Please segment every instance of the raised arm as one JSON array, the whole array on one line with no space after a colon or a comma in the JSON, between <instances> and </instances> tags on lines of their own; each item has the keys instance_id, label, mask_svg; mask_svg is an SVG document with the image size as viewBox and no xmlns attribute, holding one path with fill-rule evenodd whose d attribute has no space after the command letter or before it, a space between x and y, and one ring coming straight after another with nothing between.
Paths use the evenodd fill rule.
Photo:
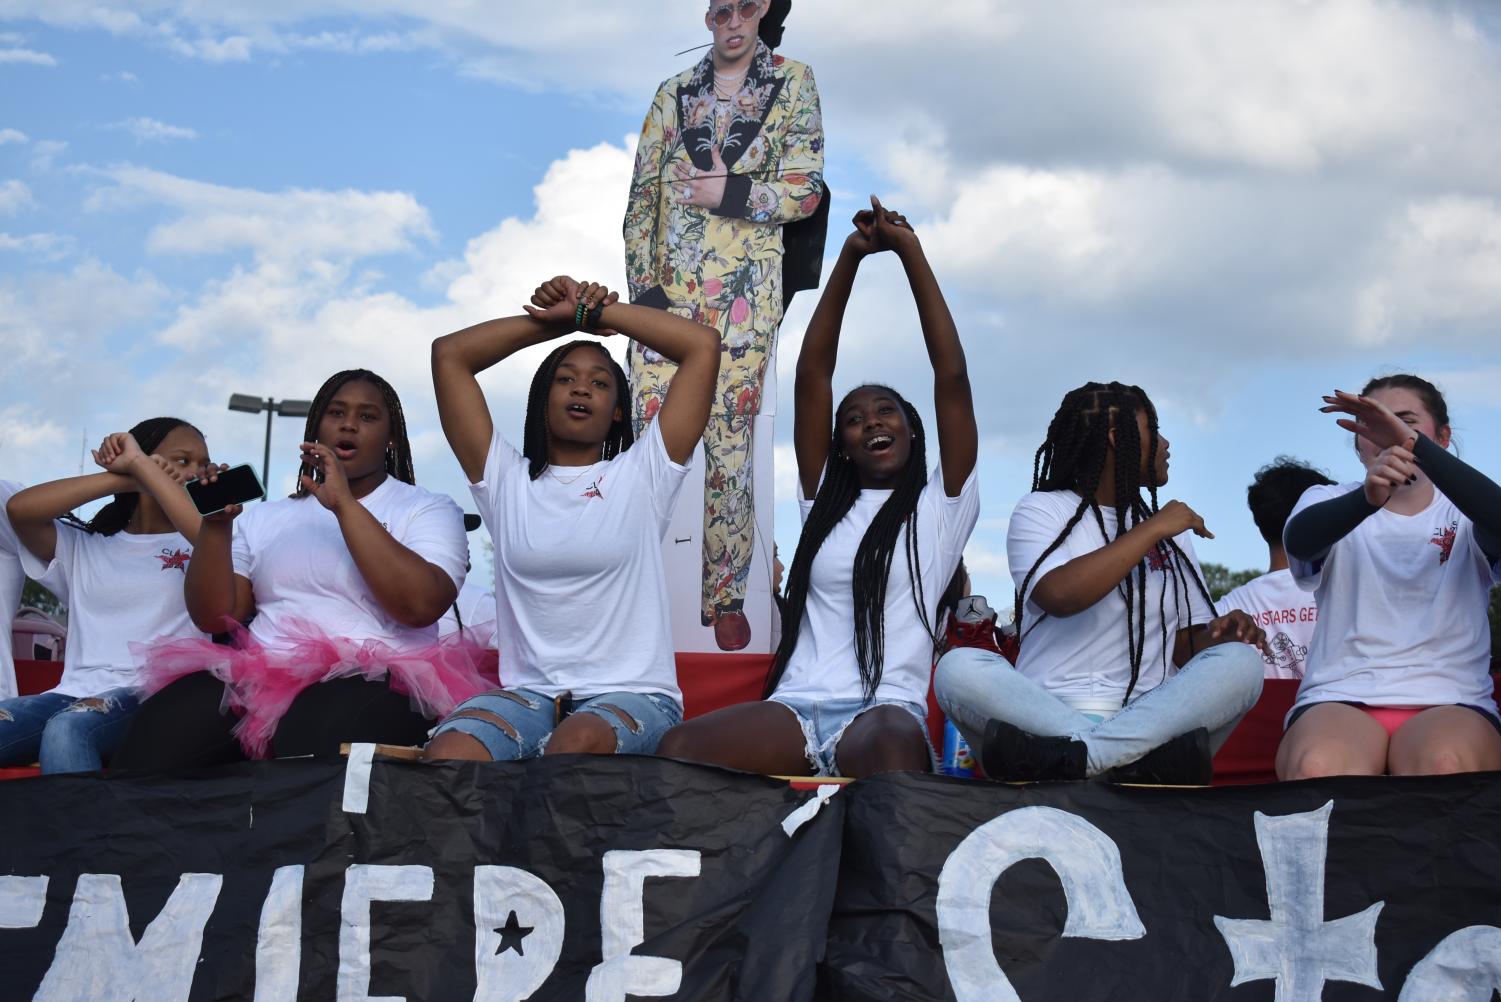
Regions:
<instances>
[{"instance_id":1,"label":"raised arm","mask_svg":"<svg viewBox=\"0 0 1501 1002\"><path fill-rule=\"evenodd\" d=\"M468 480L472 483L482 480L493 433L493 421L476 375L522 349L553 339L565 332L563 328L524 314L485 322L436 339L432 344L431 363L439 415L444 433Z\"/></svg>"},{"instance_id":2,"label":"raised arm","mask_svg":"<svg viewBox=\"0 0 1501 1002\"><path fill-rule=\"evenodd\" d=\"M903 263L918 311L924 340L934 377L934 405L945 489L949 497L957 496L973 470L977 459L978 434L965 355L951 312L916 235L903 216L887 211L872 197L876 243L893 250Z\"/></svg>"},{"instance_id":3,"label":"raised arm","mask_svg":"<svg viewBox=\"0 0 1501 1002\"><path fill-rule=\"evenodd\" d=\"M151 496L178 532L190 542L196 544L202 519L183 485L197 472L175 464L161 456L144 454L133 436L124 432L108 435L94 453L96 462L110 472L126 474L136 481L140 489ZM219 473L229 468L223 465L210 467L206 472Z\"/></svg>"},{"instance_id":4,"label":"raised arm","mask_svg":"<svg viewBox=\"0 0 1501 1002\"><path fill-rule=\"evenodd\" d=\"M23 489L10 498L6 506L7 514L20 541L40 562L51 562L56 555L56 531L55 520L68 514L81 505L116 494L135 492L140 489L136 480L122 473L102 472L48 482Z\"/></svg>"},{"instance_id":5,"label":"raised arm","mask_svg":"<svg viewBox=\"0 0 1501 1002\"><path fill-rule=\"evenodd\" d=\"M714 397L721 354L719 334L714 329L663 310L620 302L609 294L600 316L598 333L622 333L679 364L665 398L655 418L668 455L675 462L683 464L689 461L703 434ZM602 287L590 286L597 302L605 292ZM625 401L622 406L629 408L631 402Z\"/></svg>"},{"instance_id":6,"label":"raised arm","mask_svg":"<svg viewBox=\"0 0 1501 1002\"><path fill-rule=\"evenodd\" d=\"M826 462L833 418L832 380L836 365L839 339L845 312L856 274L863 258L876 251L869 212L860 212L854 218L854 231L847 237L836 262L828 277L804 336L797 362L794 387L794 446L804 498L813 498Z\"/></svg>"},{"instance_id":7,"label":"raised arm","mask_svg":"<svg viewBox=\"0 0 1501 1002\"><path fill-rule=\"evenodd\" d=\"M1388 463L1393 472L1410 474L1419 469L1473 522L1477 542L1492 564L1501 558L1501 486L1410 425L1378 400L1337 390L1333 396L1326 396L1322 412L1348 415L1336 421L1340 426L1361 436L1383 451L1377 462L1394 457L1401 463ZM1365 495L1373 505L1383 496L1373 493L1369 478ZM1393 481L1386 496L1400 484Z\"/></svg>"}]
</instances>

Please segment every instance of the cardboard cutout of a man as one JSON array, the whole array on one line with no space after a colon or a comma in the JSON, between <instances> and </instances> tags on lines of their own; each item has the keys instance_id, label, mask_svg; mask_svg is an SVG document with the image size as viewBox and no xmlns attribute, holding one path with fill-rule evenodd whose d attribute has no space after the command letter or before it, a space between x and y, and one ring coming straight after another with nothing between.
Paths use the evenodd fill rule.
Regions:
<instances>
[{"instance_id":1,"label":"cardboard cutout of a man","mask_svg":"<svg viewBox=\"0 0 1501 1002\"><path fill-rule=\"evenodd\" d=\"M667 309L720 331L722 354L715 405L706 429L701 622L712 627L720 650L740 650L749 644L751 630L743 610L754 547L755 517L752 490L752 422L760 407L763 381L785 307L795 290L817 287L827 220L821 114L812 72L808 66L775 56L762 37L778 42L789 0L714 0L704 19L713 36L711 50L696 66L662 83L643 125L624 225L627 275L631 302ZM676 367L670 361L632 342L628 361L638 428L656 414Z\"/></svg>"}]
</instances>

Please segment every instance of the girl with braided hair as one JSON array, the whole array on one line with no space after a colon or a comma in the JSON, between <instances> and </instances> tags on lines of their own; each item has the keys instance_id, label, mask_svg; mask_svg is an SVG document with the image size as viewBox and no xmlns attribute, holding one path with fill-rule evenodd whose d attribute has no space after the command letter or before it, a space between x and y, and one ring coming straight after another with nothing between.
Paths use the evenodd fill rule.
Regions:
<instances>
[{"instance_id":1,"label":"girl with braided hair","mask_svg":"<svg viewBox=\"0 0 1501 1002\"><path fill-rule=\"evenodd\" d=\"M1490 674L1491 638L1486 613L1491 590L1501 577L1501 486L1448 451L1452 433L1444 397L1431 382L1409 373L1370 380L1359 395L1338 391L1324 398L1323 412L1342 415L1336 423L1351 433L1365 472L1363 481L1309 488L1300 498L1284 530L1284 541L1295 583L1317 596L1320 617L1307 653L1305 674L1276 761L1279 778L1296 779L1333 775L1434 774L1501 769L1501 727Z\"/></svg>"},{"instance_id":2,"label":"girl with braided hair","mask_svg":"<svg viewBox=\"0 0 1501 1002\"><path fill-rule=\"evenodd\" d=\"M203 434L182 420L164 417L141 421L127 432L108 435L92 455L102 471L41 484L15 493L6 508L19 541L22 568L66 599L71 619L62 677L51 691L0 700L0 766L23 765L39 760L44 774L96 771L113 755L137 706L137 668L130 645L158 638L203 638L190 619L183 598L182 575L191 558L200 521L180 484L209 461ZM114 495L87 523L71 516L73 508Z\"/></svg>"},{"instance_id":3,"label":"girl with braided hair","mask_svg":"<svg viewBox=\"0 0 1501 1002\"><path fill-rule=\"evenodd\" d=\"M427 759L513 760L554 753L651 753L665 730L682 719L661 545L693 451L708 419L721 352L714 329L651 307L625 304L605 288L560 276L538 286L524 315L488 321L434 341L432 362L440 419L495 544L496 645L504 687L474 696L439 725L425 751ZM638 440L633 440L630 392L624 372L598 341L564 342L548 354L532 378L520 453L496 430L476 375L523 349L557 339L578 330L606 335L622 333L679 364L670 388Z\"/></svg>"},{"instance_id":4,"label":"girl with braided hair","mask_svg":"<svg viewBox=\"0 0 1501 1002\"><path fill-rule=\"evenodd\" d=\"M771 774L864 776L887 770L931 770L934 758L926 736L926 712L939 600L978 518L979 496L975 470L978 438L964 352L941 290L910 224L872 198L872 209L858 213L806 333L796 369L794 433L804 527L787 581L782 635L762 702L727 707L683 724L664 738L659 754ZM844 313L858 267L865 257L889 249L901 260L913 292L933 373L940 460L929 472L924 427L916 409L894 390L882 385L857 386L834 407L832 382Z\"/></svg>"},{"instance_id":5,"label":"girl with braided hair","mask_svg":"<svg viewBox=\"0 0 1501 1002\"><path fill-rule=\"evenodd\" d=\"M420 743L435 719L488 684L477 670L478 656L462 639L440 643L436 624L463 582L468 554L461 510L449 497L417 487L401 402L388 381L365 369L339 371L322 385L309 410L296 490L290 497L206 516L184 581L188 612L203 632L230 634L229 645L182 640L145 651L146 698L115 759L116 768L156 768L235 761L244 757L335 755L343 742Z\"/></svg>"},{"instance_id":6,"label":"girl with braided hair","mask_svg":"<svg viewBox=\"0 0 1501 1002\"><path fill-rule=\"evenodd\" d=\"M1014 672L990 651L962 647L942 657L934 684L939 703L980 754L988 775L1009 779L1077 779L1111 773L1120 781L1209 782L1210 757L1256 700L1261 688L1263 632L1241 611L1216 619L1193 552L1190 535L1213 538L1198 515L1180 500L1158 506L1157 491L1168 479L1169 445L1158 431L1156 411L1140 387L1092 382L1066 394L1034 459L1033 492L1018 503L1008 527L1008 559L1017 588L1016 613L1022 647Z\"/></svg>"}]
</instances>

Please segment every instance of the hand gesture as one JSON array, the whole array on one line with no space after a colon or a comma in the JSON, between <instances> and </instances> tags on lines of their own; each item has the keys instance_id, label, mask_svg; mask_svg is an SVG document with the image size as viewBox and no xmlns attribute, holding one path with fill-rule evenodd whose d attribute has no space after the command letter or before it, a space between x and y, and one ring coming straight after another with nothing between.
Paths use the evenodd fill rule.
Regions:
<instances>
[{"instance_id":1,"label":"hand gesture","mask_svg":"<svg viewBox=\"0 0 1501 1002\"><path fill-rule=\"evenodd\" d=\"M1374 507L1383 507L1399 487L1416 482L1419 470L1413 453L1403 446L1397 445L1383 449L1373 460L1368 468L1363 488L1366 501Z\"/></svg>"},{"instance_id":2,"label":"hand gesture","mask_svg":"<svg viewBox=\"0 0 1501 1002\"><path fill-rule=\"evenodd\" d=\"M1243 610L1235 609L1223 616L1211 620L1208 626L1209 639L1213 642L1232 641L1249 644L1269 653L1265 631Z\"/></svg>"},{"instance_id":3,"label":"hand gesture","mask_svg":"<svg viewBox=\"0 0 1501 1002\"><path fill-rule=\"evenodd\" d=\"M700 171L689 163L675 162L673 166L674 181L671 186L671 195L678 202L712 210L718 208L723 201L728 171L717 146L711 149L711 165L709 171Z\"/></svg>"},{"instance_id":4,"label":"hand gesture","mask_svg":"<svg viewBox=\"0 0 1501 1002\"><path fill-rule=\"evenodd\" d=\"M327 445L305 442L300 445L302 462L311 466L322 475L321 483L313 477L303 474L300 478L300 484L326 509L337 514L341 508L353 501L343 463Z\"/></svg>"},{"instance_id":5,"label":"hand gesture","mask_svg":"<svg viewBox=\"0 0 1501 1002\"><path fill-rule=\"evenodd\" d=\"M1320 412L1345 414L1351 417L1336 420L1339 426L1364 438L1380 449L1396 446L1406 446L1410 448L1417 438L1418 432L1399 418L1383 404L1371 398L1336 390L1333 396L1324 396L1325 406L1320 408Z\"/></svg>"},{"instance_id":6,"label":"hand gesture","mask_svg":"<svg viewBox=\"0 0 1501 1002\"><path fill-rule=\"evenodd\" d=\"M97 465L109 472L120 475L130 475L132 463L145 457L137 442L130 433L120 432L106 436L98 448L92 451L92 456Z\"/></svg>"},{"instance_id":7,"label":"hand gesture","mask_svg":"<svg viewBox=\"0 0 1501 1002\"><path fill-rule=\"evenodd\" d=\"M1201 516L1183 502L1176 500L1170 500L1154 515L1147 522L1160 530L1163 538L1173 538L1186 531L1191 531L1199 537L1213 539L1215 535L1208 530Z\"/></svg>"},{"instance_id":8,"label":"hand gesture","mask_svg":"<svg viewBox=\"0 0 1501 1002\"><path fill-rule=\"evenodd\" d=\"M190 472L187 467L173 462L161 456L153 454L146 459L169 477L173 482L179 485L185 484L190 477Z\"/></svg>"},{"instance_id":9,"label":"hand gesture","mask_svg":"<svg viewBox=\"0 0 1501 1002\"><path fill-rule=\"evenodd\" d=\"M531 316L541 321L568 331L576 330L575 319L579 302L588 303L587 310L591 310L598 304L611 305L619 301L619 296L598 283L580 283L567 276L559 276L544 283L535 290L530 304L522 307ZM606 336L618 333L614 328L599 328L592 332Z\"/></svg>"},{"instance_id":10,"label":"hand gesture","mask_svg":"<svg viewBox=\"0 0 1501 1002\"><path fill-rule=\"evenodd\" d=\"M915 233L904 215L887 210L881 204L876 196L871 195L871 209L858 211L853 218L854 231L846 238L846 247L859 254L865 256L885 250L893 250L900 256L909 249L918 245Z\"/></svg>"}]
</instances>

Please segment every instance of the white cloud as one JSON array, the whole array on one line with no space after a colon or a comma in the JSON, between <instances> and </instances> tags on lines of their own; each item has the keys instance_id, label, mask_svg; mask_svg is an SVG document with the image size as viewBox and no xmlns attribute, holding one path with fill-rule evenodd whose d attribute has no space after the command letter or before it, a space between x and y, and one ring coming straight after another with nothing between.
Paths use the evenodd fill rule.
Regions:
<instances>
[{"instance_id":1,"label":"white cloud","mask_svg":"<svg viewBox=\"0 0 1501 1002\"><path fill-rule=\"evenodd\" d=\"M0 146L11 144L25 144L28 140L26 134L13 128L0 129Z\"/></svg>"},{"instance_id":2,"label":"white cloud","mask_svg":"<svg viewBox=\"0 0 1501 1002\"><path fill-rule=\"evenodd\" d=\"M1449 196L1416 201L1391 223L1376 253L1376 274L1361 291L1355 310L1359 342L1365 345L1379 345L1423 331L1440 333L1449 344L1469 338L1494 346L1496 331L1501 328L1501 200L1486 198Z\"/></svg>"},{"instance_id":3,"label":"white cloud","mask_svg":"<svg viewBox=\"0 0 1501 1002\"><path fill-rule=\"evenodd\" d=\"M55 57L48 53L25 48L14 47L12 48L0 48L0 65L13 64L19 64L54 67L58 64Z\"/></svg>"},{"instance_id":4,"label":"white cloud","mask_svg":"<svg viewBox=\"0 0 1501 1002\"><path fill-rule=\"evenodd\" d=\"M37 421L33 412L23 405L12 405L0 410L0 468L17 471L26 457L42 454L53 456L64 443L65 434L63 428L52 420Z\"/></svg>"},{"instance_id":5,"label":"white cloud","mask_svg":"<svg viewBox=\"0 0 1501 1002\"><path fill-rule=\"evenodd\" d=\"M132 84L139 83L139 77L133 72L123 70L113 73L102 74L100 79L105 82L116 82L128 84Z\"/></svg>"},{"instance_id":6,"label":"white cloud","mask_svg":"<svg viewBox=\"0 0 1501 1002\"><path fill-rule=\"evenodd\" d=\"M191 128L176 126L148 117L132 117L110 124L107 128L128 132L139 142L162 142L176 140L191 140L197 138L197 132Z\"/></svg>"},{"instance_id":7,"label":"white cloud","mask_svg":"<svg viewBox=\"0 0 1501 1002\"><path fill-rule=\"evenodd\" d=\"M45 261L54 261L65 257L72 253L75 242L71 236L49 233L34 233L17 237L0 231L0 252L12 252L24 254Z\"/></svg>"},{"instance_id":8,"label":"white cloud","mask_svg":"<svg viewBox=\"0 0 1501 1002\"><path fill-rule=\"evenodd\" d=\"M94 192L86 206L97 211L148 204L166 209L173 217L152 229L147 246L154 253L191 255L250 250L259 262L316 270L345 265L354 258L413 250L416 241L429 241L434 235L429 214L411 194L400 192L325 191L297 189L274 193L209 184L145 168L126 166L97 172L113 183Z\"/></svg>"},{"instance_id":9,"label":"white cloud","mask_svg":"<svg viewBox=\"0 0 1501 1002\"><path fill-rule=\"evenodd\" d=\"M24 182L16 179L0 181L0 216L13 215L34 204L30 190Z\"/></svg>"},{"instance_id":10,"label":"white cloud","mask_svg":"<svg viewBox=\"0 0 1501 1002\"><path fill-rule=\"evenodd\" d=\"M55 161L68 147L67 142L54 140L39 140L32 145L30 154L32 169L39 172L44 172L51 169Z\"/></svg>"}]
</instances>

